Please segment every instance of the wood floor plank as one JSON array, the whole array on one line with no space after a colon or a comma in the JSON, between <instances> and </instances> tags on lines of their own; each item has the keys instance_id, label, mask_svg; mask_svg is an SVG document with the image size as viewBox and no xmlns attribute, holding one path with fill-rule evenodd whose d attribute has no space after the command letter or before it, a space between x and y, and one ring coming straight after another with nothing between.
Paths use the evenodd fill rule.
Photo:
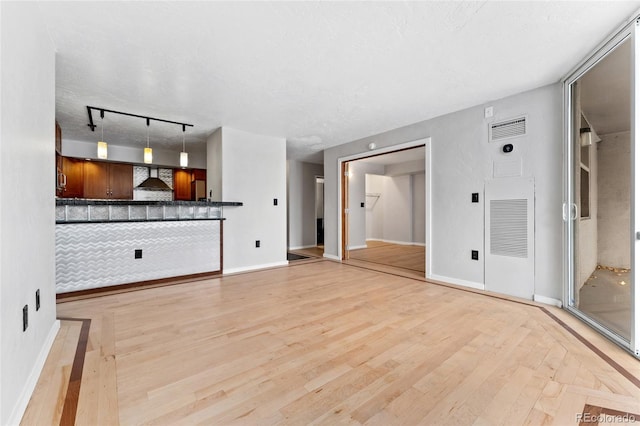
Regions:
<instances>
[{"instance_id":1,"label":"wood floor plank","mask_svg":"<svg viewBox=\"0 0 640 426\"><path fill-rule=\"evenodd\" d=\"M491 297L473 291L432 284L418 278L328 260L214 278L193 282L59 303L59 316L92 319L75 424L386 424L575 424L575 415L588 403L629 412L639 412L640 398L636 385L534 304ZM73 359L53 354L34 395L61 392L65 385L59 382ZM34 400L24 418L32 424L54 424L63 402ZM585 328L590 341L633 372L637 362ZM61 347L69 336L61 332L53 348ZM560 319L563 311L553 311Z\"/></svg>"}]
</instances>

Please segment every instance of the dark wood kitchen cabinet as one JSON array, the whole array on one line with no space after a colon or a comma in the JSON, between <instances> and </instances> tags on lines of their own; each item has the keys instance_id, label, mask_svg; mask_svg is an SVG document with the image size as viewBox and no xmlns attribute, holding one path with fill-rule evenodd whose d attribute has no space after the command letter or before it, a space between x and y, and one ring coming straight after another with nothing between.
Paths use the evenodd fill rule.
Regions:
<instances>
[{"instance_id":1,"label":"dark wood kitchen cabinet","mask_svg":"<svg viewBox=\"0 0 640 426\"><path fill-rule=\"evenodd\" d=\"M174 200L191 200L191 188L192 174L191 170L178 169L174 169L173 178Z\"/></svg>"},{"instance_id":2,"label":"dark wood kitchen cabinet","mask_svg":"<svg viewBox=\"0 0 640 426\"><path fill-rule=\"evenodd\" d=\"M84 161L84 198L103 199L133 199L133 166L129 164L112 163L93 161Z\"/></svg>"},{"instance_id":3,"label":"dark wood kitchen cabinet","mask_svg":"<svg viewBox=\"0 0 640 426\"><path fill-rule=\"evenodd\" d=\"M200 169L174 169L173 179L174 187L174 200L196 200L207 196L204 190L206 183L206 170Z\"/></svg>"},{"instance_id":4,"label":"dark wood kitchen cabinet","mask_svg":"<svg viewBox=\"0 0 640 426\"><path fill-rule=\"evenodd\" d=\"M62 189L60 196L67 198L84 198L84 165L85 161L80 159L65 157L61 157L61 168L65 178L66 184Z\"/></svg>"}]
</instances>

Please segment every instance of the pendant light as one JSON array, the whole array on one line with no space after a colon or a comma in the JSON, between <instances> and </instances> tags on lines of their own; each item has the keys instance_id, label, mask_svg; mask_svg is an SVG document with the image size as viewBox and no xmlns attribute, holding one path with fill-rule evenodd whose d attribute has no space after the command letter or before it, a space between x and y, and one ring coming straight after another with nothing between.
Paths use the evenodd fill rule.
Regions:
<instances>
[{"instance_id":1,"label":"pendant light","mask_svg":"<svg viewBox=\"0 0 640 426\"><path fill-rule=\"evenodd\" d=\"M151 164L153 161L152 150L149 145L149 130L150 120L151 119L147 118L147 146L144 150L144 163L147 164Z\"/></svg>"},{"instance_id":2,"label":"pendant light","mask_svg":"<svg viewBox=\"0 0 640 426\"><path fill-rule=\"evenodd\" d=\"M188 153L186 152L185 145L185 133L186 127L183 123L182 127L183 131L183 148L181 153L180 154L180 167L184 168L188 167Z\"/></svg>"},{"instance_id":3,"label":"pendant light","mask_svg":"<svg viewBox=\"0 0 640 426\"><path fill-rule=\"evenodd\" d=\"M106 142L104 142L104 110L100 110L101 122L101 140L97 142L97 157L100 159L107 159L108 157L108 147Z\"/></svg>"}]
</instances>

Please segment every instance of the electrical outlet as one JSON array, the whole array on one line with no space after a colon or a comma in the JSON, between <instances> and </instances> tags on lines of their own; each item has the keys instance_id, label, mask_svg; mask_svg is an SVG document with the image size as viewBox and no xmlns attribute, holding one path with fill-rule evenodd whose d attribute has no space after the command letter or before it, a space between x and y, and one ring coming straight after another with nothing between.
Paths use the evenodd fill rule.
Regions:
<instances>
[{"instance_id":1,"label":"electrical outlet","mask_svg":"<svg viewBox=\"0 0 640 426\"><path fill-rule=\"evenodd\" d=\"M40 292L39 288L36 292L35 297L35 306L37 312L40 308Z\"/></svg>"},{"instance_id":2,"label":"electrical outlet","mask_svg":"<svg viewBox=\"0 0 640 426\"><path fill-rule=\"evenodd\" d=\"M134 259L141 259L142 257L142 249L135 249L134 254Z\"/></svg>"},{"instance_id":3,"label":"electrical outlet","mask_svg":"<svg viewBox=\"0 0 640 426\"><path fill-rule=\"evenodd\" d=\"M258 248L260 247L260 240L256 240L255 243L255 247Z\"/></svg>"},{"instance_id":4,"label":"electrical outlet","mask_svg":"<svg viewBox=\"0 0 640 426\"><path fill-rule=\"evenodd\" d=\"M27 330L28 326L28 305L25 305L23 308L22 313L23 311L23 332Z\"/></svg>"},{"instance_id":5,"label":"electrical outlet","mask_svg":"<svg viewBox=\"0 0 640 426\"><path fill-rule=\"evenodd\" d=\"M365 203L363 202L359 203L361 204L361 208L364 208L365 207Z\"/></svg>"},{"instance_id":6,"label":"electrical outlet","mask_svg":"<svg viewBox=\"0 0 640 426\"><path fill-rule=\"evenodd\" d=\"M479 260L479 251L477 250L472 250L471 253L471 259L474 260Z\"/></svg>"}]
</instances>

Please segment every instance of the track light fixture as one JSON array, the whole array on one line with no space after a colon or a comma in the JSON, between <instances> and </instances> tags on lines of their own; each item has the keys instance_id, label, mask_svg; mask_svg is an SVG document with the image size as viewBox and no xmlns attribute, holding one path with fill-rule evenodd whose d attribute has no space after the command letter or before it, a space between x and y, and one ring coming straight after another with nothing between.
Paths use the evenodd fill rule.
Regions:
<instances>
[{"instance_id":1,"label":"track light fixture","mask_svg":"<svg viewBox=\"0 0 640 426\"><path fill-rule=\"evenodd\" d=\"M173 124L176 124L182 126L183 132L183 148L180 154L180 163L181 167L188 167L188 154L185 148L185 132L187 126L192 127L194 125L185 123L134 114L118 111L95 107L91 106L87 106L89 121L88 125L92 131L95 131L96 126L93 121L92 112L93 110L100 111L101 119L104 119L104 113L106 112L145 119L147 127L147 145L144 149L144 154L143 159L146 164L152 164L152 150L149 141L149 128L151 120ZM103 140L98 142L98 158L107 158L107 144ZM104 126L102 123L102 140L103 136Z\"/></svg>"},{"instance_id":2,"label":"track light fixture","mask_svg":"<svg viewBox=\"0 0 640 426\"><path fill-rule=\"evenodd\" d=\"M180 165L183 169L184 168L188 167L188 153L186 152L185 145L185 136L186 126L184 125L182 126L183 136L183 146L182 151L180 154Z\"/></svg>"}]
</instances>

